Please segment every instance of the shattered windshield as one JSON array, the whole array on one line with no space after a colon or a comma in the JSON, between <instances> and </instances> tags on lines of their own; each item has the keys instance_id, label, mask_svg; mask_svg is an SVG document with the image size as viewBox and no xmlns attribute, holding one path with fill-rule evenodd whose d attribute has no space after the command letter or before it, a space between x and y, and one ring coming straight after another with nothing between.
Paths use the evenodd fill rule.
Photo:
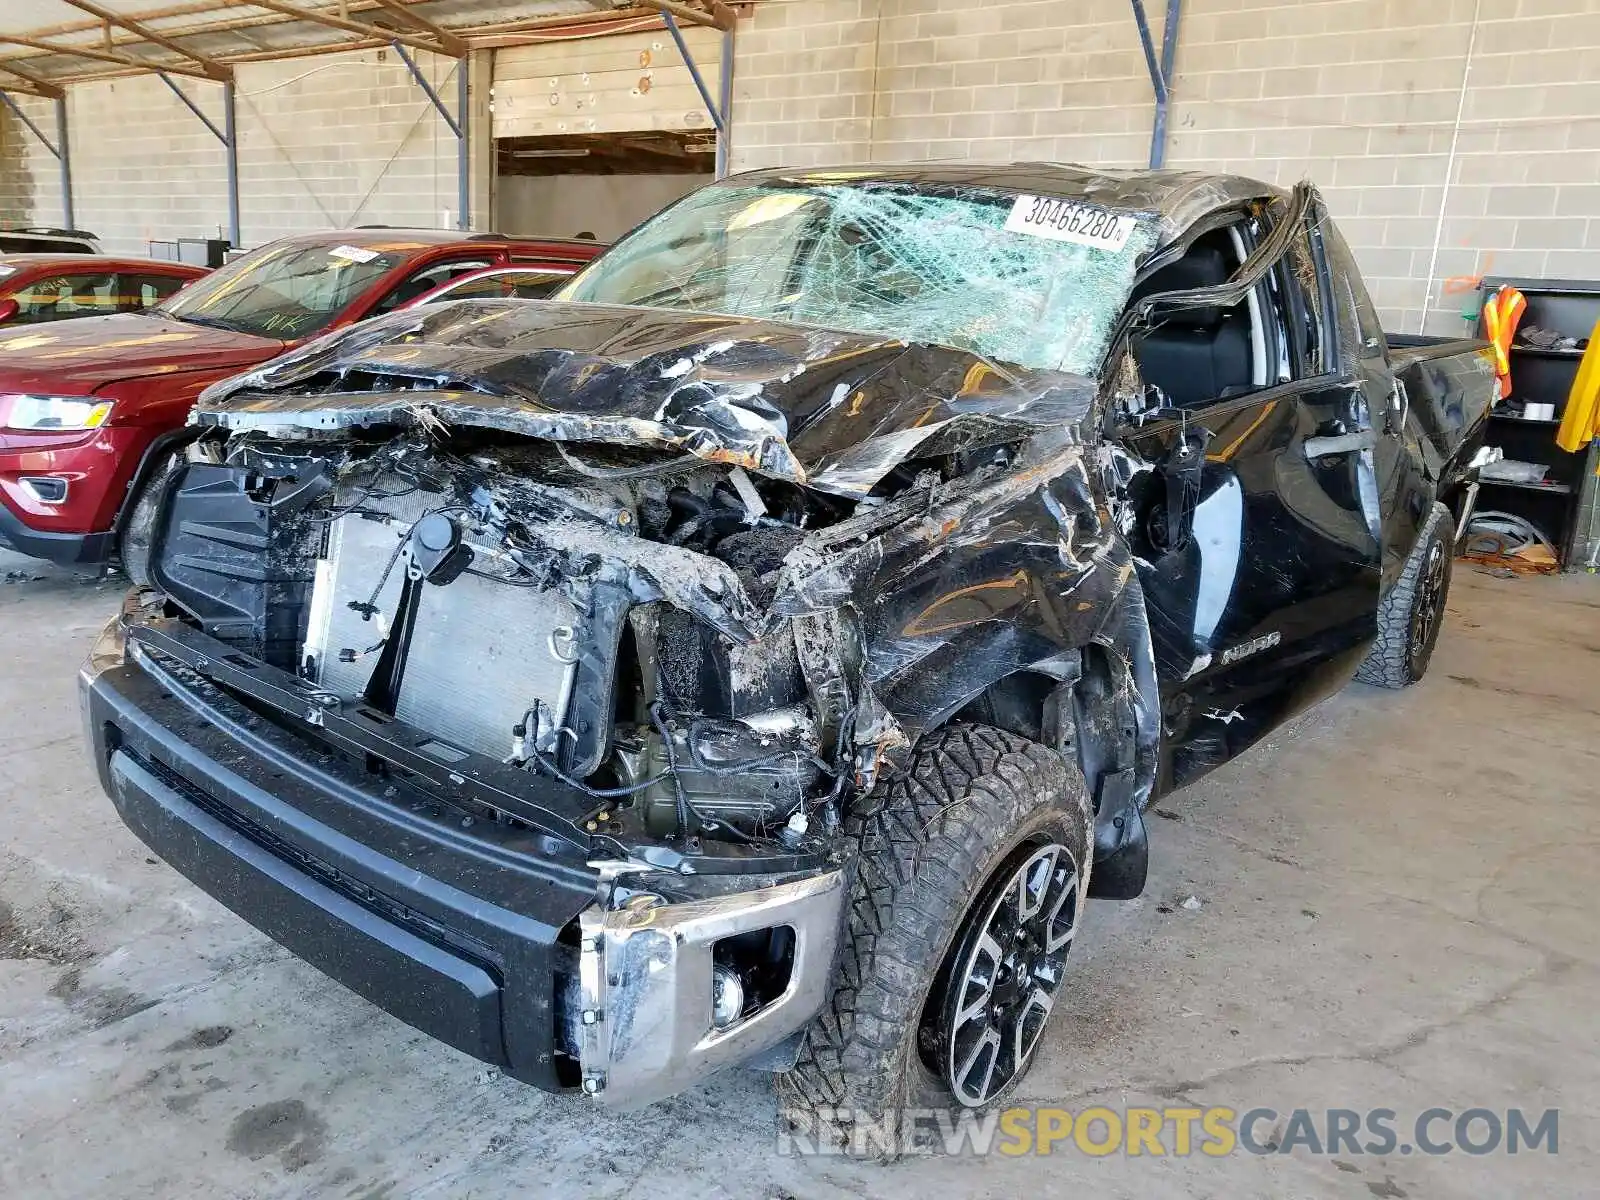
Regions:
<instances>
[{"instance_id":1,"label":"shattered windshield","mask_svg":"<svg viewBox=\"0 0 1600 1200\"><path fill-rule=\"evenodd\" d=\"M259 336L290 340L305 337L324 329L375 282L404 259L405 254L355 245L310 245L291 241L271 245L230 263L177 294L158 311L177 319Z\"/></svg>"},{"instance_id":2,"label":"shattered windshield","mask_svg":"<svg viewBox=\"0 0 1600 1200\"><path fill-rule=\"evenodd\" d=\"M953 347L1028 368L1093 374L1132 285L1137 264L1156 238L1153 222L1069 202L972 188L930 191L899 184L785 184L704 188L642 226L556 295L559 299L681 309L804 323ZM1042 210L1049 220L1029 221Z\"/></svg>"}]
</instances>

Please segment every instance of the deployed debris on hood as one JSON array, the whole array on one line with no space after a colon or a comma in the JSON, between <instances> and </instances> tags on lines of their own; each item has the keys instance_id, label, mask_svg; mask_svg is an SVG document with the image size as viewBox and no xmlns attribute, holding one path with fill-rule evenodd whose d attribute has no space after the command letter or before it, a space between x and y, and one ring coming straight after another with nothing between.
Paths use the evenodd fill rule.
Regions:
<instances>
[{"instance_id":1,"label":"deployed debris on hood","mask_svg":"<svg viewBox=\"0 0 1600 1200\"><path fill-rule=\"evenodd\" d=\"M287 437L355 427L473 427L560 441L668 448L841 494L865 495L900 462L1021 439L1043 428L1073 427L1089 412L1094 384L1071 374L1021 372L957 350L739 318L698 316L638 308L531 301L485 301L400 312L321 339L262 368L208 389L192 419L201 425Z\"/></svg>"}]
</instances>

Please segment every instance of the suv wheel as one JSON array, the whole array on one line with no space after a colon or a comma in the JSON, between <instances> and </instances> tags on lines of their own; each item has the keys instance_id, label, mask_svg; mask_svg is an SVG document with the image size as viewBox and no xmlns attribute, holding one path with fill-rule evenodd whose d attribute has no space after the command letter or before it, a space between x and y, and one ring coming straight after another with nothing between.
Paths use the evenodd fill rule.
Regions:
<instances>
[{"instance_id":1,"label":"suv wheel","mask_svg":"<svg viewBox=\"0 0 1600 1200\"><path fill-rule=\"evenodd\" d=\"M910 1106L986 1108L1011 1091L1024 1078L1061 991L1066 961L1086 903L1093 840L1091 807L1079 769L1045 746L987 726L956 725L932 733L921 741L906 773L870 796L849 826L860 848L846 932L830 1002L808 1031L795 1069L777 1078L782 1113L797 1129L824 1139L849 1142L857 1120L882 1125Z\"/></svg>"}]
</instances>

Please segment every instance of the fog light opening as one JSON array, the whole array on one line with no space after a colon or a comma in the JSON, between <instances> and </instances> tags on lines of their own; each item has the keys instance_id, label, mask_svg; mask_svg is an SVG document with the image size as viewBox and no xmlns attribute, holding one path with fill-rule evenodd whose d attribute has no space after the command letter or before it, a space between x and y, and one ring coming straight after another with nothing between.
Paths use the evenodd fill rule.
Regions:
<instances>
[{"instance_id":1,"label":"fog light opening","mask_svg":"<svg viewBox=\"0 0 1600 1200\"><path fill-rule=\"evenodd\" d=\"M739 1020L743 1013L745 1002L745 989L737 971L728 966L716 965L713 970L712 1019L713 1026L719 1030L727 1029Z\"/></svg>"},{"instance_id":2,"label":"fog light opening","mask_svg":"<svg viewBox=\"0 0 1600 1200\"><path fill-rule=\"evenodd\" d=\"M743 933L717 941L713 948L713 1027L720 1031L751 1017L780 998L788 988L793 975L796 931L787 924Z\"/></svg>"}]
</instances>

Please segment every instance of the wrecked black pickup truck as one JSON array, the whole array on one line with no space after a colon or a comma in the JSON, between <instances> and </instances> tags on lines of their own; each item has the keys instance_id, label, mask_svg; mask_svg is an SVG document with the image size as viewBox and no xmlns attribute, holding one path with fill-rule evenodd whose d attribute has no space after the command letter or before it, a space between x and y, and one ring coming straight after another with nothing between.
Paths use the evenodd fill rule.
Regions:
<instances>
[{"instance_id":1,"label":"wrecked black pickup truck","mask_svg":"<svg viewBox=\"0 0 1600 1200\"><path fill-rule=\"evenodd\" d=\"M646 223L548 301L471 301L396 313L338 332L211 389L136 522L141 578L82 675L87 723L102 781L128 825L168 862L283 945L415 1027L545 1090L578 1089L620 1106L655 1100L735 1063L776 1071L784 1110L798 1122L924 1101L986 1106L1018 1082L1041 1040L1088 897L1135 897L1147 875L1145 810L1352 678L1400 687L1423 675L1444 613L1455 521L1469 497L1495 378L1480 343L1423 341L1391 350L1344 244L1309 184L1285 193L1240 177L1026 165L749 173L700 190Z\"/></svg>"}]
</instances>

